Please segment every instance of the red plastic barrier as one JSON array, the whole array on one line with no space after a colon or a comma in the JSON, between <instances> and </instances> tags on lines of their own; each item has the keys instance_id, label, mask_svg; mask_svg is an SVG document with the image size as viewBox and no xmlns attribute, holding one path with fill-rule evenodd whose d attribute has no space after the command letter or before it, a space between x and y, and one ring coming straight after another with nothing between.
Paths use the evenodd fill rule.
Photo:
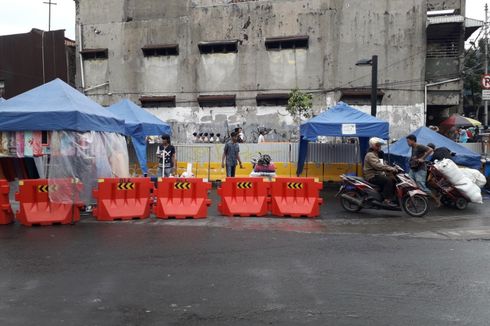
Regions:
<instances>
[{"instance_id":1,"label":"red plastic barrier","mask_svg":"<svg viewBox=\"0 0 490 326\"><path fill-rule=\"evenodd\" d=\"M211 188L211 184L198 178L160 178L157 185L156 194L157 204L155 214L157 218L165 219L170 218L175 218L179 219L190 218L198 219L207 217L207 210L211 203L208 197L208 192Z\"/></svg>"},{"instance_id":2,"label":"red plastic barrier","mask_svg":"<svg viewBox=\"0 0 490 326\"><path fill-rule=\"evenodd\" d=\"M239 216L243 217L248 216L265 216L268 212L268 208L270 200L269 195L270 187L270 183L260 178L226 178L218 190L218 194L220 195L221 201L218 205L218 209L221 214L227 216Z\"/></svg>"},{"instance_id":3,"label":"red plastic barrier","mask_svg":"<svg viewBox=\"0 0 490 326\"><path fill-rule=\"evenodd\" d=\"M152 193L154 186L149 178L132 178L128 179L110 178L98 179L98 189L93 191L93 197L97 199L97 208L94 209L93 214L98 221L105 221L139 219L144 219L150 216L150 210L152 202Z\"/></svg>"},{"instance_id":4,"label":"red plastic barrier","mask_svg":"<svg viewBox=\"0 0 490 326\"><path fill-rule=\"evenodd\" d=\"M14 216L10 203L9 198L9 194L10 190L9 183L5 180L0 180L0 225L4 225L12 223L14 220Z\"/></svg>"},{"instance_id":5,"label":"red plastic barrier","mask_svg":"<svg viewBox=\"0 0 490 326\"><path fill-rule=\"evenodd\" d=\"M271 190L271 209L272 215L277 216L306 217L315 217L319 216L320 212L319 206L322 204L323 200L319 198L320 192L323 186L321 182L317 182L314 178L278 178L272 183Z\"/></svg>"},{"instance_id":6,"label":"red plastic barrier","mask_svg":"<svg viewBox=\"0 0 490 326\"><path fill-rule=\"evenodd\" d=\"M83 187L81 183L72 179L57 180L50 185L47 179L37 179L33 180L23 180L19 181L19 192L16 193L15 197L19 204L20 209L16 215L17 220L22 224L26 226L39 225L66 224L72 224L80 221L80 203L78 196ZM50 201L49 193L53 191L58 191L68 193L73 193L74 203L54 203Z\"/></svg>"}]
</instances>

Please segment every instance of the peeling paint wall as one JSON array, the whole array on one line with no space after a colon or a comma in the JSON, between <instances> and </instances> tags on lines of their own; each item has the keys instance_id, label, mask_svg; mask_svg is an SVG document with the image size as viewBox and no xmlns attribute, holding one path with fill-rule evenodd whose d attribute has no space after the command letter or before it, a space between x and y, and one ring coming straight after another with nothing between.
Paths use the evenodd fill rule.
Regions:
<instances>
[{"instance_id":1,"label":"peeling paint wall","mask_svg":"<svg viewBox=\"0 0 490 326\"><path fill-rule=\"evenodd\" d=\"M414 131L424 124L424 104L420 103L412 106L399 106L383 105L377 107L377 117L382 120L389 122L390 126L390 137L398 139L407 136L410 132ZM370 114L371 109L370 106L356 106L356 108L363 112Z\"/></svg>"},{"instance_id":2,"label":"peeling paint wall","mask_svg":"<svg viewBox=\"0 0 490 326\"><path fill-rule=\"evenodd\" d=\"M357 61L375 54L379 56L379 86L385 93L382 105L388 107L414 107L423 102L423 89L404 85L399 81L416 80L423 81L425 76L426 20L426 0L269 0L247 1L225 0L107 0L102 3L95 0L78 0L77 13L77 26L81 26L82 34L77 36L78 48L83 42L83 48L109 48L109 58L103 63L84 62L84 74L87 88L109 81L109 85L89 91L86 94L105 106L127 97L139 104L139 96L176 95L177 107L152 109L153 113L172 124L177 141L188 141L192 132L226 132L226 127L243 126L249 140L254 140L258 126L273 129L272 140L287 141L297 137L297 129L283 107L256 107L256 94L287 92L296 87L312 93L314 97L314 108L318 112L337 101L328 95L330 91L344 87L370 87L370 68L355 66ZM267 37L289 36L309 35L309 49L294 49L278 51L266 51L264 42ZM196 99L199 94L236 94L237 106L233 108L199 108ZM200 55L197 44L202 41L229 40L239 40L238 53ZM179 56L145 58L140 48L149 44L171 44L179 44ZM399 127L420 123L420 119L408 114L402 117L409 120Z\"/></svg>"}]
</instances>

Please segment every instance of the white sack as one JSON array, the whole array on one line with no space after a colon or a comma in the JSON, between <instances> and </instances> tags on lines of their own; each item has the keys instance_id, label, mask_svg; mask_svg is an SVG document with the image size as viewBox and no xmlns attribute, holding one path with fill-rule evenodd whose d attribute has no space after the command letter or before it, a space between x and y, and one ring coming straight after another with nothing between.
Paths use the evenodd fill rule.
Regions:
<instances>
[{"instance_id":1,"label":"white sack","mask_svg":"<svg viewBox=\"0 0 490 326\"><path fill-rule=\"evenodd\" d=\"M468 168L462 167L460 169L466 177L467 177L474 183L479 187L482 188L486 185L487 181L485 176L479 171L475 169Z\"/></svg>"},{"instance_id":2,"label":"white sack","mask_svg":"<svg viewBox=\"0 0 490 326\"><path fill-rule=\"evenodd\" d=\"M481 190L476 184L471 181L452 160L444 159L445 160L435 162L435 166L438 171L440 171L443 176L470 201L474 203L483 203L482 199Z\"/></svg>"}]
</instances>

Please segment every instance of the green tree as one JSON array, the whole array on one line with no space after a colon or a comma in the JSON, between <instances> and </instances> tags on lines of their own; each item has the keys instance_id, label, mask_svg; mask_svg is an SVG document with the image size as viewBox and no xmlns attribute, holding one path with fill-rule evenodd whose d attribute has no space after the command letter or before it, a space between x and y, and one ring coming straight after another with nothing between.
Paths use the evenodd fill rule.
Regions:
<instances>
[{"instance_id":1,"label":"green tree","mask_svg":"<svg viewBox=\"0 0 490 326\"><path fill-rule=\"evenodd\" d=\"M482 91L480 81L481 83L481 78L484 72L484 41L482 38L475 46L467 50L464 59L464 93L464 106L474 112L478 119L482 106L482 99L481 95Z\"/></svg>"},{"instance_id":2,"label":"green tree","mask_svg":"<svg viewBox=\"0 0 490 326\"><path fill-rule=\"evenodd\" d=\"M313 98L311 94L303 92L298 89L294 89L289 93L289 97L288 104L286 108L287 112L292 115L296 122L300 123L302 119L310 119L313 115Z\"/></svg>"}]
</instances>

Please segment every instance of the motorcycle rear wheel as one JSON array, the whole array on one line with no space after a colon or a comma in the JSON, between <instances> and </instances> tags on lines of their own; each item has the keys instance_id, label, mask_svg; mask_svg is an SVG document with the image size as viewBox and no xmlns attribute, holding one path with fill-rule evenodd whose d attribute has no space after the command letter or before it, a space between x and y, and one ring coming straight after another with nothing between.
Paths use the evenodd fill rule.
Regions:
<instances>
[{"instance_id":1,"label":"motorcycle rear wheel","mask_svg":"<svg viewBox=\"0 0 490 326\"><path fill-rule=\"evenodd\" d=\"M402 198L402 209L409 215L413 217L422 217L428 213L429 209L429 205L427 197L422 195L417 194L413 196L406 196Z\"/></svg>"},{"instance_id":2,"label":"motorcycle rear wheel","mask_svg":"<svg viewBox=\"0 0 490 326\"><path fill-rule=\"evenodd\" d=\"M347 199L340 197L340 202L343 209L349 212L359 212L362 208L362 206L360 206L348 201ZM354 191L346 191L341 194L345 194L359 200L362 200L362 197L358 192Z\"/></svg>"}]
</instances>

